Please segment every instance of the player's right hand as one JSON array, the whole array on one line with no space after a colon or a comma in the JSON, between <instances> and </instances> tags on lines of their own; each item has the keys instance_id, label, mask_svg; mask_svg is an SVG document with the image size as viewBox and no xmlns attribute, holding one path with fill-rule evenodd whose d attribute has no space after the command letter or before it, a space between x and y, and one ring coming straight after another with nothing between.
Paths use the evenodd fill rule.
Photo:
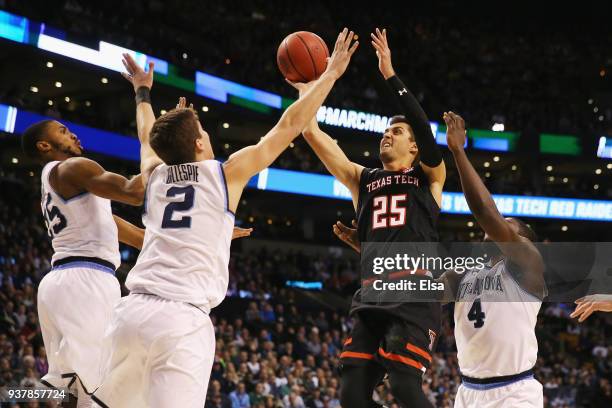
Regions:
<instances>
[{"instance_id":1,"label":"player's right hand","mask_svg":"<svg viewBox=\"0 0 612 408\"><path fill-rule=\"evenodd\" d=\"M466 135L465 122L463 118L459 115L451 111L447 112L444 112L443 117L447 127L447 140L448 148L453 152L463 148L465 144L466 140Z\"/></svg>"},{"instance_id":2,"label":"player's right hand","mask_svg":"<svg viewBox=\"0 0 612 408\"><path fill-rule=\"evenodd\" d=\"M122 62L128 73L122 72L121 75L133 85L135 91L139 88L143 86L151 89L153 85L153 74L154 62L149 60L148 66L148 70L146 73L135 61L130 54L124 52Z\"/></svg>"},{"instance_id":3,"label":"player's right hand","mask_svg":"<svg viewBox=\"0 0 612 408\"><path fill-rule=\"evenodd\" d=\"M597 311L612 312L612 295L596 294L592 295L586 296L576 300L575 303L578 305L575 310L570 316L572 318L578 318L579 323L585 321L593 312Z\"/></svg>"},{"instance_id":4,"label":"player's right hand","mask_svg":"<svg viewBox=\"0 0 612 408\"><path fill-rule=\"evenodd\" d=\"M353 228L348 227L338 220L333 226L333 231L336 236L351 247L357 252L360 253L360 242L358 237L357 228L357 224L355 220L352 221Z\"/></svg>"},{"instance_id":5,"label":"player's right hand","mask_svg":"<svg viewBox=\"0 0 612 408\"><path fill-rule=\"evenodd\" d=\"M344 30L339 34L331 56L328 61L327 67L324 73L328 73L332 75L337 79L344 73L349 63L351 58L360 43L356 40L351 46L351 43L354 37L354 32L344 28Z\"/></svg>"}]
</instances>

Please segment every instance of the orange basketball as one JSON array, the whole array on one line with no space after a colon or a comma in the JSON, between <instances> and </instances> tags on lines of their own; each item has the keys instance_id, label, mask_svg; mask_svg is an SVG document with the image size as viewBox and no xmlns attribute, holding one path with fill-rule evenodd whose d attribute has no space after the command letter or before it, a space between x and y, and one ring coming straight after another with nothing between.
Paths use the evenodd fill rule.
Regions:
<instances>
[{"instance_id":1,"label":"orange basketball","mask_svg":"<svg viewBox=\"0 0 612 408\"><path fill-rule=\"evenodd\" d=\"M309 82L318 78L323 73L327 66L327 59L329 56L329 51L324 41L317 35L311 32L303 31L299 31L288 35L281 43L277 52L277 63L280 70L284 77L293 82Z\"/></svg>"}]
</instances>

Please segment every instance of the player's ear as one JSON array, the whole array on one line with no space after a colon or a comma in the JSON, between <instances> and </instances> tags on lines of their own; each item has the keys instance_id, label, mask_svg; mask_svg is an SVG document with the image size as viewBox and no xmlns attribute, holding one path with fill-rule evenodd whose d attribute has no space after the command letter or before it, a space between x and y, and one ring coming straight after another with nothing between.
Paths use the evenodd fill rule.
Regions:
<instances>
[{"instance_id":1,"label":"player's ear","mask_svg":"<svg viewBox=\"0 0 612 408\"><path fill-rule=\"evenodd\" d=\"M45 154L43 153L47 153L52 149L52 145L47 141L43 141L45 140L36 142L36 147L39 152Z\"/></svg>"}]
</instances>

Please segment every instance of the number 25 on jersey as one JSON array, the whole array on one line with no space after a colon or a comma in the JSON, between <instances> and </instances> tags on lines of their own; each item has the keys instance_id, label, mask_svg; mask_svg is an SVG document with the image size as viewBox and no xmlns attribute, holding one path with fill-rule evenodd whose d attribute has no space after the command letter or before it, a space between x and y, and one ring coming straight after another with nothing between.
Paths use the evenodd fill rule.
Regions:
<instances>
[{"instance_id":1,"label":"number 25 on jersey","mask_svg":"<svg viewBox=\"0 0 612 408\"><path fill-rule=\"evenodd\" d=\"M400 194L396 195L384 195L378 196L373 198L372 229L387 228L400 227L406 225L406 208L405 203L407 199L407 194Z\"/></svg>"}]
</instances>

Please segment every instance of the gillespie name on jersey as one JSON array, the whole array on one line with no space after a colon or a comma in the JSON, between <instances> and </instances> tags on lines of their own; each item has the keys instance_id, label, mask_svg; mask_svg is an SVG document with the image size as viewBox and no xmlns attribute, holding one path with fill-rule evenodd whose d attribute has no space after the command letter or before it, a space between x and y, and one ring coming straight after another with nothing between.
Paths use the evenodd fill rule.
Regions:
<instances>
[{"instance_id":1,"label":"gillespie name on jersey","mask_svg":"<svg viewBox=\"0 0 612 408\"><path fill-rule=\"evenodd\" d=\"M168 167L167 175L165 183L168 184L172 184L180 182L189 181L198 182L199 170L197 165L193 164L181 164L179 165L174 165Z\"/></svg>"}]
</instances>

